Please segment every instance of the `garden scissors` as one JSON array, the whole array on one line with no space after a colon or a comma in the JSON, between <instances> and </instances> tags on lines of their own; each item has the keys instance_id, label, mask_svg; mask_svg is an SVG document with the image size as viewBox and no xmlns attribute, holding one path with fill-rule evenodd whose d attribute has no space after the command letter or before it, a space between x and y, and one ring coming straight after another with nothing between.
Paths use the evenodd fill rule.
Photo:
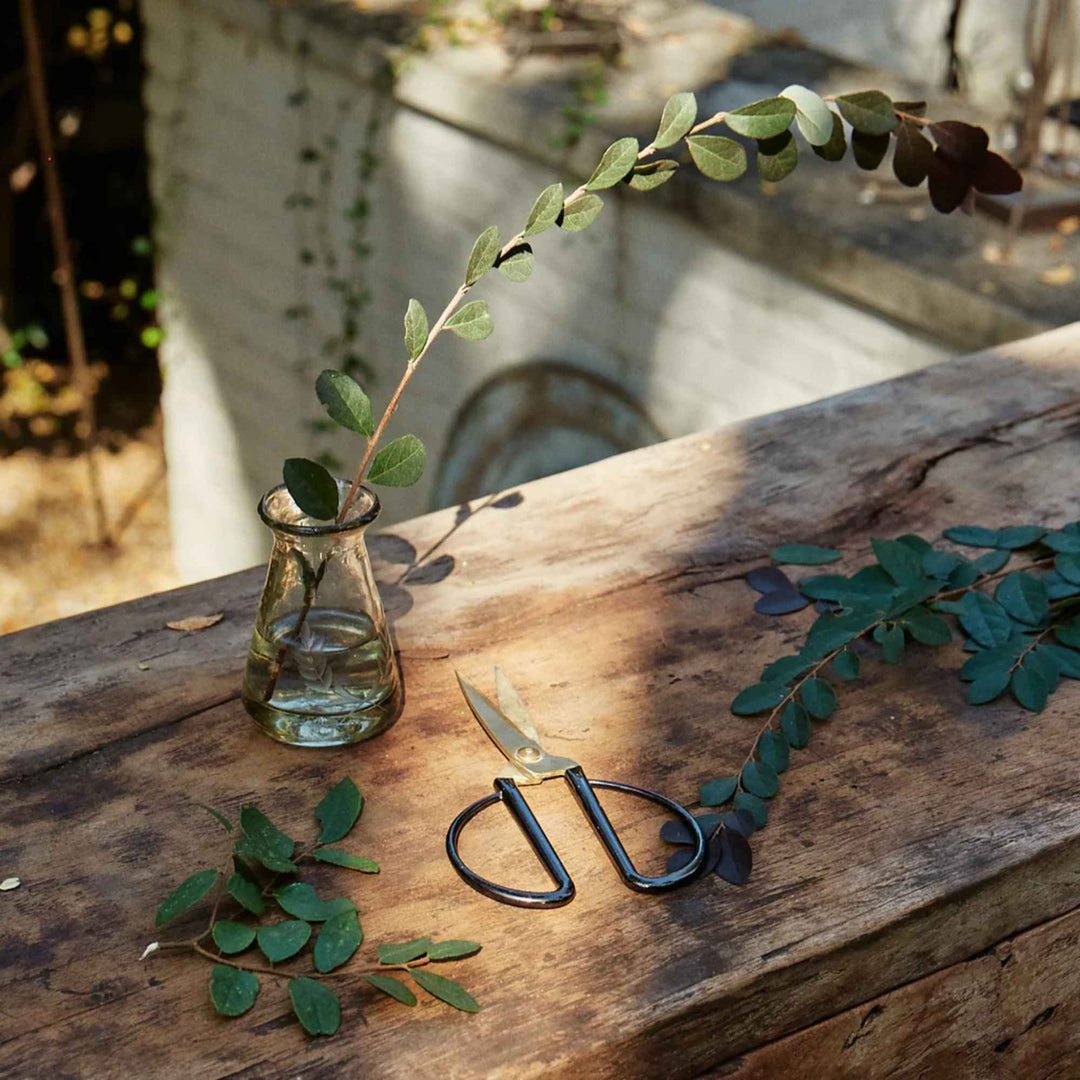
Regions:
<instances>
[{"instance_id":1,"label":"garden scissors","mask_svg":"<svg viewBox=\"0 0 1080 1080\"><path fill-rule=\"evenodd\" d=\"M510 763L494 780L494 793L470 805L455 818L448 831L446 842L448 858L461 877L478 892L503 903L530 908L555 908L569 903L576 893L573 882L520 791L518 786L538 784L559 775L565 778L625 884L635 891L650 893L664 891L691 879L703 864L707 842L695 818L679 804L651 790L613 781L587 779L580 765L575 760L549 755L542 748L526 708L499 668L495 672L500 709L458 675L459 684L473 715ZM638 874L595 794L594 788L618 791L656 802L678 817L696 840L696 849L690 862L677 871L653 878ZM458 852L458 841L464 826L486 808L497 802L504 802L525 834L556 887L550 892L530 892L498 885L476 874L465 865Z\"/></svg>"}]
</instances>

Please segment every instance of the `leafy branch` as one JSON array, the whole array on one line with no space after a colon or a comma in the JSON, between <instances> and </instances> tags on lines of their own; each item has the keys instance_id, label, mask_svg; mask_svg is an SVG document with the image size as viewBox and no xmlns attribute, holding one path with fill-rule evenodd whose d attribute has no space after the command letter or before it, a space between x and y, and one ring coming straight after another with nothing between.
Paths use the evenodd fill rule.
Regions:
<instances>
[{"instance_id":1,"label":"leafy branch","mask_svg":"<svg viewBox=\"0 0 1080 1080\"><path fill-rule=\"evenodd\" d=\"M739 771L701 784L699 804L713 811L698 818L710 838L708 868L733 883L744 884L752 868L749 835L767 824L769 803L779 792L781 774L788 768L791 751L807 747L816 721L827 721L837 708L837 688L827 675L842 683L859 679L862 663L854 645L861 639L876 644L885 663L900 664L909 641L936 648L953 642L952 616L970 656L960 670L969 705L985 705L1009 690L1023 709L1039 712L1064 678L1080 679L1080 564L1080 562L1080 521L1055 530L1029 524L996 530L967 524L946 529L943 537L957 546L987 549L973 559L955 550L937 548L915 534L871 541L876 561L851 575L817 574L794 584L776 567L757 568L746 579L763 595L756 608L767 614L785 614L816 602L822 610L797 653L767 663L759 681L740 692L730 706L735 716L766 716ZM771 554L778 564L821 566L841 559L841 551L797 542L776 547ZM667 824L660 836L679 847L668 864L674 869L688 860L693 839L685 829ZM1009 567L1013 554L1022 550L1031 556L1022 566Z\"/></svg>"},{"instance_id":2,"label":"leafy branch","mask_svg":"<svg viewBox=\"0 0 1080 1080\"><path fill-rule=\"evenodd\" d=\"M390 972L403 972L426 993L464 1012L477 1012L481 1006L457 982L423 968L434 962L462 959L479 952L480 943L465 940L435 941L426 937L376 947L377 966L339 970L352 958L364 940L357 907L348 896L325 902L310 884L295 879L278 886L281 877L297 875L300 861L309 860L367 873L379 873L376 862L332 846L347 837L362 812L363 797L353 781L347 777L334 786L314 811L321 827L314 844L300 848L253 805L240 808L240 833L233 845L232 870L202 869L190 875L158 908L154 925L164 926L206 900L213 899L208 924L197 936L183 940L151 942L142 959L160 951L190 952L213 963L208 993L218 1014L229 1017L241 1016L253 1006L260 991L259 976L286 980L292 1009L310 1035L333 1035L340 1027L341 1001L326 981L359 977L384 994L410 1007L418 1003L410 987ZM312 938L316 924L321 924L311 952L314 970L304 973L272 966L295 958ZM263 923L270 897L289 918ZM236 958L255 945L271 966ZM236 829L222 812L203 806L230 834ZM236 905L227 918L218 918L223 902Z\"/></svg>"},{"instance_id":3,"label":"leafy branch","mask_svg":"<svg viewBox=\"0 0 1080 1080\"><path fill-rule=\"evenodd\" d=\"M777 95L697 121L698 102L691 92L676 93L665 104L654 139L642 148L632 135L611 143L588 179L566 195L563 183L551 184L536 197L524 226L504 243L497 225L488 226L473 243L462 282L432 325L420 301L411 298L404 317L404 340L408 356L404 371L377 425L367 393L345 372L326 370L317 378L316 394L333 421L364 438L366 446L345 498L339 502L337 485L323 466L304 458L288 459L284 473L285 484L300 510L317 520L345 520L363 482L406 487L418 481L425 466L425 447L415 435L403 435L379 450L379 444L409 382L436 339L447 329L466 341L484 340L495 328L485 300L463 301L489 270L496 269L513 282L527 281L535 264L531 238L555 226L568 233L589 228L604 207L600 193L622 183L644 192L668 182L683 164L675 158L656 154L682 146L697 170L710 180L735 181L749 169L746 146L731 137L702 133L722 125L755 145L758 175L763 181L780 182L797 167L799 155L792 124L818 157L834 163L845 156L848 143L845 122L849 125L852 153L860 169L877 169L894 138L893 170L901 182L914 188L927 179L931 202L941 213L972 204L974 192L1007 193L1019 190L1022 178L1003 157L991 152L985 130L959 121L931 122L924 117L925 102L892 102L882 91L870 90L824 98L806 88L793 84Z\"/></svg>"}]
</instances>

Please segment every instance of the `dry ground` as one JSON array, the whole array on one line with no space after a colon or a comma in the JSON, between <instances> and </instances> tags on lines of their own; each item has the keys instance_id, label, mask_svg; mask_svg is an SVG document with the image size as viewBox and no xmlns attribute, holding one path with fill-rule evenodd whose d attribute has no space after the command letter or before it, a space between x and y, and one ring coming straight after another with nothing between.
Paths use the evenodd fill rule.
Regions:
<instances>
[{"instance_id":1,"label":"dry ground","mask_svg":"<svg viewBox=\"0 0 1080 1080\"><path fill-rule=\"evenodd\" d=\"M0 462L0 634L177 586L178 582L172 564L164 465L159 426L125 440L118 450L99 453L110 519L120 534L116 546L107 549L95 544L84 457L50 455L35 449L21 449Z\"/></svg>"}]
</instances>

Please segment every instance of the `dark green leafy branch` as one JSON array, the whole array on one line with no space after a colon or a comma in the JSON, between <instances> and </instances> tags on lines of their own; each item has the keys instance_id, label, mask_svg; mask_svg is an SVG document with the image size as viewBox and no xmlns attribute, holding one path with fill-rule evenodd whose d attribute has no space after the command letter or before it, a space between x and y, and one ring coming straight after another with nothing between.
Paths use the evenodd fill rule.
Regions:
<instances>
[{"instance_id":1,"label":"dark green leafy branch","mask_svg":"<svg viewBox=\"0 0 1080 1080\"><path fill-rule=\"evenodd\" d=\"M429 964L466 958L480 951L480 943L465 940L435 941L426 937L399 944L380 944L376 950L378 966L340 970L351 960L364 940L357 907L348 896L324 901L310 884L297 879L302 861L311 860L366 873L379 873L377 862L332 846L345 839L361 815L364 800L351 778L341 780L315 808L320 830L311 846L298 845L254 806L242 806L230 869L200 869L189 876L158 907L154 925L162 927L205 901L212 904L207 927L193 939L150 943L142 958L162 950L190 952L212 963L209 991L213 1006L221 1016L238 1017L252 1008L261 989L260 976L287 981L291 1008L310 1035L333 1035L339 1028L341 1013L339 995L326 984L331 979L358 979L408 1007L418 1004L413 991L396 975L403 974L428 994L464 1012L478 1012L481 1006L456 982L425 968ZM310 958L314 970L303 972L273 966L296 958L315 936ZM219 810L203 806L228 833L236 831L232 822ZM289 918L263 921L272 903ZM268 963L251 961L253 946ZM231 909L222 915L223 904Z\"/></svg>"},{"instance_id":2,"label":"dark green leafy branch","mask_svg":"<svg viewBox=\"0 0 1080 1080\"><path fill-rule=\"evenodd\" d=\"M701 784L699 805L712 810L698 819L710 836L708 869L737 884L747 881L752 863L748 837L767 823L770 801L778 794L792 751L807 747L816 722L828 721L837 707L840 685L860 677L862 660L855 643L876 646L881 660L892 665L902 662L909 643L936 648L954 641L953 619L969 657L959 671L969 705L984 705L1009 691L1021 707L1038 713L1065 679L1080 678L1080 521L1054 531L1031 524L998 529L964 525L945 529L944 538L959 547L982 549L978 556L934 546L915 534L871 541L875 562L850 575L816 574L794 584L774 566L751 570L747 583L763 594L756 610L779 615L816 603L820 611L798 652L767 663L758 682L740 691L730 706L736 716L765 716L740 769ZM840 551L795 542L772 550L777 562L815 566L838 560ZM670 860L673 869L689 859L693 838L682 828L669 823L660 836L679 847ZM1008 566L1017 552L1026 560L1020 566Z\"/></svg>"},{"instance_id":3,"label":"dark green leafy branch","mask_svg":"<svg viewBox=\"0 0 1080 1080\"><path fill-rule=\"evenodd\" d=\"M483 230L471 249L460 286L432 325L420 301L411 298L404 319L404 340L408 357L402 377L377 424L367 395L348 373L327 370L319 376L315 391L333 421L365 438L365 450L346 497L339 502L337 486L323 466L304 458L287 461L284 481L298 507L314 519L344 521L363 481L403 487L418 482L425 465L425 450L418 437L405 434L381 449L377 447L408 383L437 337L446 329L467 341L484 340L495 326L484 300L464 301L469 292L494 268L514 283L527 281L535 264L531 238L553 227L573 233L590 227L604 208L600 193L621 183L645 192L666 183L682 165L673 157L657 157L658 152L683 146L691 162L704 177L721 182L736 180L748 171L747 147L733 137L702 133L721 126L752 144L759 178L775 184L795 170L800 156L792 125L820 159L833 162L846 156L848 141L844 121L850 126L852 154L860 169L877 169L894 139L893 169L900 182L913 187L928 179L931 202L941 213L972 204L974 191L1006 194L1020 189L1021 177L1006 160L991 152L985 130L959 121L930 122L924 118L925 102L893 102L882 91L870 90L824 98L795 84L775 96L697 121L697 100L691 92L676 93L665 104L654 139L642 148L635 137L622 137L610 145L587 180L567 194L562 183L551 184L538 195L523 227L506 241L495 224Z\"/></svg>"}]
</instances>

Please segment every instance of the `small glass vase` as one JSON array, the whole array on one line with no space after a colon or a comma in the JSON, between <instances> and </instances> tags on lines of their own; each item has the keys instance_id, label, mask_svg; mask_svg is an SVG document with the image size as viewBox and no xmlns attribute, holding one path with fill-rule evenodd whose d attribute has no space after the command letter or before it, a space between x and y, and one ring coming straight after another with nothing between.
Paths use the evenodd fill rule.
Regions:
<instances>
[{"instance_id":1,"label":"small glass vase","mask_svg":"<svg viewBox=\"0 0 1080 1080\"><path fill-rule=\"evenodd\" d=\"M365 530L379 514L380 502L373 491L361 486L346 521L322 523L303 515L282 483L266 494L259 504L260 517L273 532L273 547L256 616L242 689L243 705L265 733L278 740L295 746L330 747L362 741L387 730L399 716L402 704L401 680L364 539ZM338 479L339 505L350 485Z\"/></svg>"}]
</instances>

